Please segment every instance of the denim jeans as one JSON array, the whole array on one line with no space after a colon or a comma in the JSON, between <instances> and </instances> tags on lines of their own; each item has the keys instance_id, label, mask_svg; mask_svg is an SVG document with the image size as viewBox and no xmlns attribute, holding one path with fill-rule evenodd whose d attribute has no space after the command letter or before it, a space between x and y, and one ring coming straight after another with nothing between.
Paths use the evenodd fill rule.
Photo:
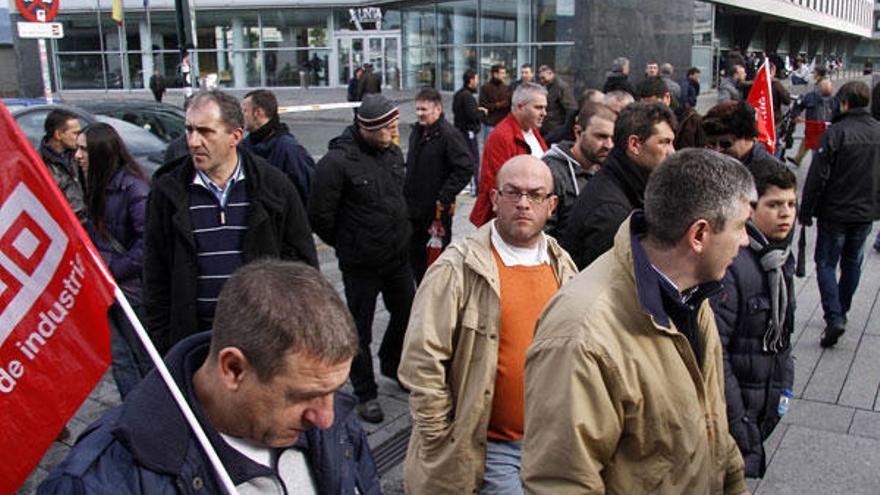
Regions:
<instances>
[{"instance_id":1,"label":"denim jeans","mask_svg":"<svg viewBox=\"0 0 880 495\"><path fill-rule=\"evenodd\" d=\"M480 495L523 495L523 490L520 476L522 440L507 442L487 440L487 460Z\"/></svg>"},{"instance_id":2,"label":"denim jeans","mask_svg":"<svg viewBox=\"0 0 880 495\"><path fill-rule=\"evenodd\" d=\"M863 258L865 242L872 228L872 222L841 223L820 219L817 224L817 238L814 258L816 263L817 278L826 325L846 324L846 315L851 306L853 296L858 286ZM839 262L841 272L838 280L836 270Z\"/></svg>"},{"instance_id":3,"label":"denim jeans","mask_svg":"<svg viewBox=\"0 0 880 495\"><path fill-rule=\"evenodd\" d=\"M118 303L114 303L108 312L108 318L111 334L111 372L120 395L123 401L127 395L153 367L148 355L126 315ZM134 307L136 314L141 315L140 307Z\"/></svg>"}]
</instances>

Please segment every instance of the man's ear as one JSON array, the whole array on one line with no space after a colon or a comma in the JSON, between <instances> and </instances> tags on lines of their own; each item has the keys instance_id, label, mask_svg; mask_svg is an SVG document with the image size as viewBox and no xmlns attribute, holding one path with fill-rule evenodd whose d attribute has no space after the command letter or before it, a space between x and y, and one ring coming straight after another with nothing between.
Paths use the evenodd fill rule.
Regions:
<instances>
[{"instance_id":1,"label":"man's ear","mask_svg":"<svg viewBox=\"0 0 880 495\"><path fill-rule=\"evenodd\" d=\"M496 188L492 188L490 191L490 197L492 206L492 210L497 216L498 210L498 204L500 200L500 194Z\"/></svg>"},{"instance_id":2,"label":"man's ear","mask_svg":"<svg viewBox=\"0 0 880 495\"><path fill-rule=\"evenodd\" d=\"M247 374L254 372L246 357L238 347L225 347L219 351L216 359L217 363L217 370L220 377L220 381L226 389L233 391L238 390Z\"/></svg>"},{"instance_id":3,"label":"man's ear","mask_svg":"<svg viewBox=\"0 0 880 495\"><path fill-rule=\"evenodd\" d=\"M640 152L641 144L640 139L635 135L630 135L627 139L627 150L634 156L639 156Z\"/></svg>"},{"instance_id":4,"label":"man's ear","mask_svg":"<svg viewBox=\"0 0 880 495\"><path fill-rule=\"evenodd\" d=\"M709 239L712 234L712 230L708 221L704 219L698 219L691 224L686 233L686 240L689 248L696 254L702 254L706 250Z\"/></svg>"}]
</instances>

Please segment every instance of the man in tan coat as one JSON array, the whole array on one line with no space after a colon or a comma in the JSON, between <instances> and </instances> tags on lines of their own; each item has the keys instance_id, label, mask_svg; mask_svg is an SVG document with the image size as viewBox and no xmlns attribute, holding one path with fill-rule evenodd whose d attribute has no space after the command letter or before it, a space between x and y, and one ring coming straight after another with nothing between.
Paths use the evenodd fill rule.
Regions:
<instances>
[{"instance_id":1,"label":"man in tan coat","mask_svg":"<svg viewBox=\"0 0 880 495\"><path fill-rule=\"evenodd\" d=\"M522 473L526 494L747 494L742 459L727 426L722 352L713 313L706 298L721 288L719 281L741 247L749 244L745 228L756 193L751 173L735 160L710 150L688 149L670 157L653 172L646 189L644 211L637 210L621 225L612 247L559 292L546 306L527 356L525 386L525 435L522 456Z\"/></svg>"},{"instance_id":2,"label":"man in tan coat","mask_svg":"<svg viewBox=\"0 0 880 495\"><path fill-rule=\"evenodd\" d=\"M531 342L537 318L547 301L577 272L574 263L552 238L543 234L543 227L556 205L550 171L542 161L527 155L511 158L499 171L491 198L497 217L460 242L452 244L429 269L415 297L398 377L409 391L413 430L403 471L407 494L522 494L519 461L523 431L523 377L526 351Z\"/></svg>"}]
</instances>

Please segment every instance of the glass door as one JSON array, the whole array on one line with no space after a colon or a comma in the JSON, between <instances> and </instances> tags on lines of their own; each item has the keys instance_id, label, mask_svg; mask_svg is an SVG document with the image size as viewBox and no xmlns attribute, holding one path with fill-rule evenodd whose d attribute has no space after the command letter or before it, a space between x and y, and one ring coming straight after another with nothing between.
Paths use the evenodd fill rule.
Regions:
<instances>
[{"instance_id":1,"label":"glass door","mask_svg":"<svg viewBox=\"0 0 880 495\"><path fill-rule=\"evenodd\" d=\"M359 35L350 36L337 36L337 60L340 85L347 85L349 79L353 76L355 69L367 63L373 64L375 72L384 87L399 87L400 69L400 37L398 33L393 35L381 34Z\"/></svg>"}]
</instances>

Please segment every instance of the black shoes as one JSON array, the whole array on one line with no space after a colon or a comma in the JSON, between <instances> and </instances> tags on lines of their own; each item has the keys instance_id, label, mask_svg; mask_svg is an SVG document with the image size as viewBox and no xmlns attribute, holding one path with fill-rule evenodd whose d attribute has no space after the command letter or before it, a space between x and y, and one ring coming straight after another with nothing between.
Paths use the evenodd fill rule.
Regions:
<instances>
[{"instance_id":1,"label":"black shoes","mask_svg":"<svg viewBox=\"0 0 880 495\"><path fill-rule=\"evenodd\" d=\"M844 325L838 323L826 326L820 341L820 346L824 348L829 348L834 346L837 342L839 338L845 331Z\"/></svg>"},{"instance_id":2,"label":"black shoes","mask_svg":"<svg viewBox=\"0 0 880 495\"><path fill-rule=\"evenodd\" d=\"M380 404L377 399L372 399L365 402L357 404L356 409L359 416L365 421L371 423L381 423L384 419L384 415Z\"/></svg>"}]
</instances>

